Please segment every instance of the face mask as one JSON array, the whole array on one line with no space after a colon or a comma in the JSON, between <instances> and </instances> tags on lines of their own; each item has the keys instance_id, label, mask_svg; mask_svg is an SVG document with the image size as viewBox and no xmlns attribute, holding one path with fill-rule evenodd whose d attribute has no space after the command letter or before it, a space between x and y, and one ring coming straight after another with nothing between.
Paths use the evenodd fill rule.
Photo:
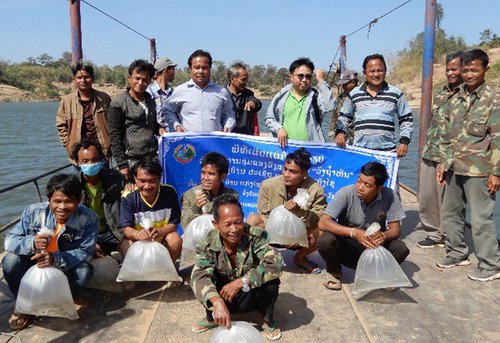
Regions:
<instances>
[{"instance_id":1,"label":"face mask","mask_svg":"<svg viewBox=\"0 0 500 343\"><path fill-rule=\"evenodd\" d=\"M91 176L89 177L95 176L99 173L103 166L103 163L101 162L97 162L99 163L89 164L84 164L80 165L80 168L84 175L85 174L87 176Z\"/></svg>"}]
</instances>

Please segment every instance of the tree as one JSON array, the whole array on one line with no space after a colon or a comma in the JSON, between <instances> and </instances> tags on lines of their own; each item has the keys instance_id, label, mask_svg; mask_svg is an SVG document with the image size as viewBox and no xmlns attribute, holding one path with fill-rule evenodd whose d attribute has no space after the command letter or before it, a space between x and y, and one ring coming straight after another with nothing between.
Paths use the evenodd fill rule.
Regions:
<instances>
[{"instance_id":1,"label":"tree","mask_svg":"<svg viewBox=\"0 0 500 343\"><path fill-rule=\"evenodd\" d=\"M484 31L480 32L480 40L481 44L488 44L492 42L498 38L496 34L490 29L485 29Z\"/></svg>"},{"instance_id":2,"label":"tree","mask_svg":"<svg viewBox=\"0 0 500 343\"><path fill-rule=\"evenodd\" d=\"M436 19L436 28L437 30L441 29L441 22L444 16L444 10L441 4L440 3L436 3L435 17Z\"/></svg>"},{"instance_id":3,"label":"tree","mask_svg":"<svg viewBox=\"0 0 500 343\"><path fill-rule=\"evenodd\" d=\"M52 57L46 53L43 54L36 58L38 64L45 67L48 66L52 65L54 62L54 61L53 57Z\"/></svg>"}]
</instances>

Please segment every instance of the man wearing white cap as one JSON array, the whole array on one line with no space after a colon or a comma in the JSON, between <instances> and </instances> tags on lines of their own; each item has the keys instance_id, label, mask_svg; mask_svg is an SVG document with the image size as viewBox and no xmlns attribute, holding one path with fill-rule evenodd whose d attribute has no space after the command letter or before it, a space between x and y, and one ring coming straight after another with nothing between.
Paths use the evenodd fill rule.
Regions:
<instances>
[{"instance_id":1,"label":"man wearing white cap","mask_svg":"<svg viewBox=\"0 0 500 343\"><path fill-rule=\"evenodd\" d=\"M344 102L348 95L358 84L358 73L354 71L350 70L345 70L340 76L340 77L336 84L343 89L336 99L335 104L335 108L334 112L333 112L328 134L332 141L335 141L335 136L336 124L340 110L342 107ZM348 130L348 137L352 138L352 130Z\"/></svg>"},{"instance_id":2,"label":"man wearing white cap","mask_svg":"<svg viewBox=\"0 0 500 343\"><path fill-rule=\"evenodd\" d=\"M173 93L173 89L168 83L173 81L175 76L175 67L178 65L174 63L167 57L162 57L157 60L154 65L156 72L156 80L152 82L150 86L148 86L147 91L156 102L157 116L157 120L160 125L160 135L167 131L166 130L167 125L161 109L163 104L165 103L168 97Z\"/></svg>"}]
</instances>

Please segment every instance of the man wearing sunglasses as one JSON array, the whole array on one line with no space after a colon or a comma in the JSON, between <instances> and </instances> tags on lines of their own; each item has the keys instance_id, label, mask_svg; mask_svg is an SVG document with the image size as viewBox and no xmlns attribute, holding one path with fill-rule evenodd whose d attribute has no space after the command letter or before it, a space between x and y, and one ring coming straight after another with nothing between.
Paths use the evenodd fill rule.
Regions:
<instances>
[{"instance_id":1,"label":"man wearing sunglasses","mask_svg":"<svg viewBox=\"0 0 500 343\"><path fill-rule=\"evenodd\" d=\"M311 87L314 68L312 61L307 58L300 58L292 62L289 68L291 83L283 88L275 95L268 108L265 119L265 123L275 138L276 136L279 144L282 148L288 145L288 139L303 141L326 142L325 138L321 128L321 122L327 112L334 110L334 98L329 86L325 81L323 71L319 70L315 72L318 83L318 90Z\"/></svg>"}]
</instances>

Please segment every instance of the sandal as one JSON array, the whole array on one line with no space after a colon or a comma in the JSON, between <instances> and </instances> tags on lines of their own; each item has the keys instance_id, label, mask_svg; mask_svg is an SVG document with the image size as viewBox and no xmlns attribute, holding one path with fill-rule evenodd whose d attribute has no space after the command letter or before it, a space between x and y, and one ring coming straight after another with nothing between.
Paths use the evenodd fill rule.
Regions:
<instances>
[{"instance_id":1,"label":"sandal","mask_svg":"<svg viewBox=\"0 0 500 343\"><path fill-rule=\"evenodd\" d=\"M320 274L322 271L318 264L317 264L314 262L309 260L305 260L308 262L305 264L300 264L295 262L296 266L303 269L307 271L311 274L316 275Z\"/></svg>"},{"instance_id":2,"label":"sandal","mask_svg":"<svg viewBox=\"0 0 500 343\"><path fill-rule=\"evenodd\" d=\"M274 341L280 339L282 336L281 330L278 327L275 322L271 322L273 323L264 323L261 327L264 332L265 337L269 340Z\"/></svg>"},{"instance_id":3,"label":"sandal","mask_svg":"<svg viewBox=\"0 0 500 343\"><path fill-rule=\"evenodd\" d=\"M332 280L328 280L324 282L323 281L323 286L329 290L333 290L335 291L342 290L342 285L339 280L333 279Z\"/></svg>"},{"instance_id":4,"label":"sandal","mask_svg":"<svg viewBox=\"0 0 500 343\"><path fill-rule=\"evenodd\" d=\"M24 329L28 324L32 316L27 314L19 313L12 313L12 314L9 319L8 323L10 328L15 331Z\"/></svg>"},{"instance_id":5,"label":"sandal","mask_svg":"<svg viewBox=\"0 0 500 343\"><path fill-rule=\"evenodd\" d=\"M212 321L212 322L207 320L206 317L202 317L192 328L192 332L195 333L201 333L212 329L218 326L215 322L216 321Z\"/></svg>"}]
</instances>

